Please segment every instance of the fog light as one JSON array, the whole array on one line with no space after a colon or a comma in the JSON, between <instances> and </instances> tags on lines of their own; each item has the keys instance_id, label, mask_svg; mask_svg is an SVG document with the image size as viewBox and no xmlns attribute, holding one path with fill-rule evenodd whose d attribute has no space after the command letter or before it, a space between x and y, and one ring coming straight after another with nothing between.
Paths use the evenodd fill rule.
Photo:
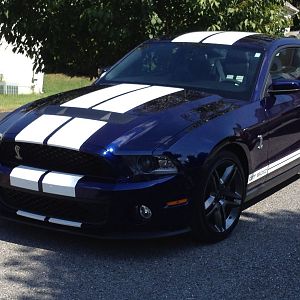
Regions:
<instances>
[{"instance_id":1,"label":"fog light","mask_svg":"<svg viewBox=\"0 0 300 300\"><path fill-rule=\"evenodd\" d=\"M139 213L142 218L145 219L149 220L152 216L152 212L150 208L144 205L141 205L139 208Z\"/></svg>"}]
</instances>

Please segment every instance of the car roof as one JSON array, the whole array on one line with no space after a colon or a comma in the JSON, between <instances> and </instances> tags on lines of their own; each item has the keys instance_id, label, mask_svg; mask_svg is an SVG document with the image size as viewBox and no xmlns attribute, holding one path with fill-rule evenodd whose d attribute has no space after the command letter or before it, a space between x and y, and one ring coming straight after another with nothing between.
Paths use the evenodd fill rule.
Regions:
<instances>
[{"instance_id":1,"label":"car roof","mask_svg":"<svg viewBox=\"0 0 300 300\"><path fill-rule=\"evenodd\" d=\"M167 41L177 43L189 43L212 44L228 45L241 46L249 46L266 49L268 48L279 47L285 45L289 45L296 44L300 45L300 40L292 38L280 38L273 36L260 33L251 32L231 31L199 31L197 32L192 32L173 37L164 37L157 40L162 41Z\"/></svg>"}]
</instances>

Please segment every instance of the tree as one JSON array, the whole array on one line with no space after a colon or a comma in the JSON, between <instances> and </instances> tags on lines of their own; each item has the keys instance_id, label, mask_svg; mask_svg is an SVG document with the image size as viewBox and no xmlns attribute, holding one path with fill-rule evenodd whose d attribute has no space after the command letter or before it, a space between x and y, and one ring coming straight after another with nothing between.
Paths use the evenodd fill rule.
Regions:
<instances>
[{"instance_id":1,"label":"tree","mask_svg":"<svg viewBox=\"0 0 300 300\"><path fill-rule=\"evenodd\" d=\"M160 0L152 0L154 14L160 21L155 33L164 34L168 34L172 32L183 32L189 30L230 30L251 31L275 34L282 33L288 21L283 16L283 6L285 1L281 0L229 0L225 1L219 0L203 0L183 1L169 0L161 2Z\"/></svg>"},{"instance_id":2,"label":"tree","mask_svg":"<svg viewBox=\"0 0 300 300\"><path fill-rule=\"evenodd\" d=\"M29 1L17 0L0 0L0 37L3 36L9 42L14 43L16 51L25 52L31 57L35 58L36 66L44 66L46 71L67 73L73 75L83 74L88 75L95 75L98 67L110 65L133 47L149 37L155 37L165 35L174 35L189 31L202 30L245 30L278 34L284 29L286 20L282 15L283 0L173 0L117 0L33 0Z\"/></svg>"},{"instance_id":3,"label":"tree","mask_svg":"<svg viewBox=\"0 0 300 300\"><path fill-rule=\"evenodd\" d=\"M99 65L109 65L135 45L147 37L144 30L148 22L147 16L140 1L116 1L70 0L34 0L30 1L16 0L3 0L0 15L0 32L7 41L16 45L16 50L20 52L27 52L29 56L34 57L38 66L44 65L47 71L55 71L67 73L72 75L79 74L95 75Z\"/></svg>"}]
</instances>

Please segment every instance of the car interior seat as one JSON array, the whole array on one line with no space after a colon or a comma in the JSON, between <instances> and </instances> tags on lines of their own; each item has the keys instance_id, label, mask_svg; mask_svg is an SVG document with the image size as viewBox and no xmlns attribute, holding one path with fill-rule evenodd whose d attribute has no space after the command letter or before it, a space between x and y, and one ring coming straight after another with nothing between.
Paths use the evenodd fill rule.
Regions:
<instances>
[{"instance_id":1,"label":"car interior seat","mask_svg":"<svg viewBox=\"0 0 300 300\"><path fill-rule=\"evenodd\" d=\"M222 63L223 71L225 76L225 80L231 80L238 81L242 83L246 81L249 70L249 60L248 56L246 52L237 51L233 49L227 53L225 60Z\"/></svg>"}]
</instances>

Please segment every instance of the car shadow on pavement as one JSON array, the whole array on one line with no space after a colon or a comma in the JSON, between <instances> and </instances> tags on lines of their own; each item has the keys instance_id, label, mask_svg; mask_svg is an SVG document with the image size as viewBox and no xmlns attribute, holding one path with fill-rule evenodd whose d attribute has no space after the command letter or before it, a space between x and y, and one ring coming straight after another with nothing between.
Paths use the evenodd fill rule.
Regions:
<instances>
[{"instance_id":1,"label":"car shadow on pavement","mask_svg":"<svg viewBox=\"0 0 300 300\"><path fill-rule=\"evenodd\" d=\"M124 241L99 240L48 231L4 221L0 221L0 290L6 292L7 298L34 299L40 298L53 299L61 298L66 299L138 299L142 297L146 299L204 299L225 298L228 294L230 299L245 298L268 298L275 295L277 299L294 299L300 292L299 282L300 228L300 212L286 209L267 212L259 212L251 208L243 212L239 225L228 239L216 244L200 244L195 242L188 236L152 240Z\"/></svg>"}]
</instances>

